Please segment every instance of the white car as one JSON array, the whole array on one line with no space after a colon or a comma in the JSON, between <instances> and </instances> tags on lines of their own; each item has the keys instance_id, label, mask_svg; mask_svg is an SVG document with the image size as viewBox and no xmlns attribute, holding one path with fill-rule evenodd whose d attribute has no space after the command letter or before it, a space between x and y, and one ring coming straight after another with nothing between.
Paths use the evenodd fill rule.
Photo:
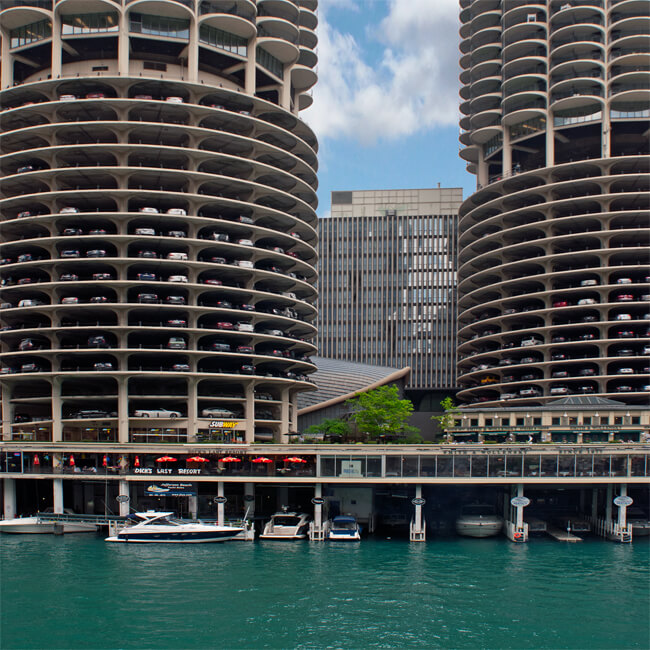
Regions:
<instances>
[{"instance_id":1,"label":"white car","mask_svg":"<svg viewBox=\"0 0 650 650\"><path fill-rule=\"evenodd\" d=\"M140 228L136 228L135 230L135 234L138 235L154 236L157 234L156 233L155 229L146 227L142 227Z\"/></svg>"},{"instance_id":2,"label":"white car","mask_svg":"<svg viewBox=\"0 0 650 650\"><path fill-rule=\"evenodd\" d=\"M169 96L165 98L165 102L179 104L183 103L183 98L179 96Z\"/></svg>"},{"instance_id":3,"label":"white car","mask_svg":"<svg viewBox=\"0 0 650 650\"><path fill-rule=\"evenodd\" d=\"M76 95L70 94L64 94L59 97L60 102L61 101L72 101L77 99Z\"/></svg>"},{"instance_id":4,"label":"white car","mask_svg":"<svg viewBox=\"0 0 650 650\"><path fill-rule=\"evenodd\" d=\"M590 298L585 298L578 300L578 305L590 305L595 304L598 302L594 299Z\"/></svg>"},{"instance_id":5,"label":"white car","mask_svg":"<svg viewBox=\"0 0 650 650\"><path fill-rule=\"evenodd\" d=\"M580 282L580 286L584 287L585 286L596 286L599 282L595 279L587 279Z\"/></svg>"},{"instance_id":6,"label":"white car","mask_svg":"<svg viewBox=\"0 0 650 650\"><path fill-rule=\"evenodd\" d=\"M616 320L632 320L631 314L623 313L622 314L618 314L616 317Z\"/></svg>"},{"instance_id":7,"label":"white car","mask_svg":"<svg viewBox=\"0 0 650 650\"><path fill-rule=\"evenodd\" d=\"M237 244L247 246L252 246L254 245L251 239L239 239L238 241L237 239Z\"/></svg>"},{"instance_id":8,"label":"white car","mask_svg":"<svg viewBox=\"0 0 650 650\"><path fill-rule=\"evenodd\" d=\"M178 411L162 409L140 409L134 411L134 417L151 418L151 417L158 418L177 418L181 417L181 413Z\"/></svg>"},{"instance_id":9,"label":"white car","mask_svg":"<svg viewBox=\"0 0 650 650\"><path fill-rule=\"evenodd\" d=\"M187 253L183 252L171 252L167 254L166 258L172 260L188 260L188 256Z\"/></svg>"},{"instance_id":10,"label":"white car","mask_svg":"<svg viewBox=\"0 0 650 650\"><path fill-rule=\"evenodd\" d=\"M234 260L233 264L240 267L241 268L254 268L253 262L248 260Z\"/></svg>"},{"instance_id":11,"label":"white car","mask_svg":"<svg viewBox=\"0 0 650 650\"><path fill-rule=\"evenodd\" d=\"M184 216L188 215L185 209L179 208L171 208L167 210L166 214L173 215Z\"/></svg>"},{"instance_id":12,"label":"white car","mask_svg":"<svg viewBox=\"0 0 650 650\"><path fill-rule=\"evenodd\" d=\"M252 324L250 323L237 323L235 328L239 331L246 332L254 332L254 328Z\"/></svg>"},{"instance_id":13,"label":"white car","mask_svg":"<svg viewBox=\"0 0 650 650\"><path fill-rule=\"evenodd\" d=\"M169 282L188 283L188 277L184 275L172 275L167 278L168 283Z\"/></svg>"},{"instance_id":14,"label":"white car","mask_svg":"<svg viewBox=\"0 0 650 650\"><path fill-rule=\"evenodd\" d=\"M157 208L153 207L143 207L139 209L139 212L144 213L154 214L158 214L159 212Z\"/></svg>"},{"instance_id":15,"label":"white car","mask_svg":"<svg viewBox=\"0 0 650 650\"><path fill-rule=\"evenodd\" d=\"M72 207L69 206L61 208L60 213L61 214L66 214L79 213L79 209L75 207Z\"/></svg>"}]
</instances>

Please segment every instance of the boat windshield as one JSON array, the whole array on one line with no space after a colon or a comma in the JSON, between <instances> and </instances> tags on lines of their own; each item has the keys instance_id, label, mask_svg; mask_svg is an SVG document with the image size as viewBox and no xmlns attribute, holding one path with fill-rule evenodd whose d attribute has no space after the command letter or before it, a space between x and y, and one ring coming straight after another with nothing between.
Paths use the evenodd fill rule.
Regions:
<instances>
[{"instance_id":1,"label":"boat windshield","mask_svg":"<svg viewBox=\"0 0 650 650\"><path fill-rule=\"evenodd\" d=\"M464 515L495 515L495 509L493 506L483 505L472 505L470 506L465 506L462 511Z\"/></svg>"},{"instance_id":2,"label":"boat windshield","mask_svg":"<svg viewBox=\"0 0 650 650\"><path fill-rule=\"evenodd\" d=\"M332 524L332 530L356 530L356 522L353 520L334 520Z\"/></svg>"},{"instance_id":3,"label":"boat windshield","mask_svg":"<svg viewBox=\"0 0 650 650\"><path fill-rule=\"evenodd\" d=\"M296 516L279 515L273 517L273 525L278 526L296 526L299 524L300 518Z\"/></svg>"}]
</instances>

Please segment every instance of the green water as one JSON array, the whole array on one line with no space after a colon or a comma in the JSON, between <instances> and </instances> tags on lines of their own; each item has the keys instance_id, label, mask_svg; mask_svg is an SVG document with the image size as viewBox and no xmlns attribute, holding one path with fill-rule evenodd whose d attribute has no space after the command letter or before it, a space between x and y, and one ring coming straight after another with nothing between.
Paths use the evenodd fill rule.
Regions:
<instances>
[{"instance_id":1,"label":"green water","mask_svg":"<svg viewBox=\"0 0 650 650\"><path fill-rule=\"evenodd\" d=\"M1 649L30 648L585 648L649 648L649 580L647 539L629 546L594 540L572 545L536 539L527 545L515 545L502 538L431 540L423 545L394 540L366 540L351 545L301 542L233 542L220 545L109 545L96 536L5 535L0 539L1 599Z\"/></svg>"}]
</instances>

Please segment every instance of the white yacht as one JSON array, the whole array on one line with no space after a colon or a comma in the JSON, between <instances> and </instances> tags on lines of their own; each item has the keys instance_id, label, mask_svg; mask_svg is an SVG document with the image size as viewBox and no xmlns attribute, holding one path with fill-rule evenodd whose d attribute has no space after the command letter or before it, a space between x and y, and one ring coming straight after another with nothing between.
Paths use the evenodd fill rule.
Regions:
<instances>
[{"instance_id":1,"label":"white yacht","mask_svg":"<svg viewBox=\"0 0 650 650\"><path fill-rule=\"evenodd\" d=\"M494 506L484 504L464 505L460 514L456 521L456 530L458 534L465 536L481 538L497 535L501 531L503 524L503 519L496 514L496 510Z\"/></svg>"},{"instance_id":2,"label":"white yacht","mask_svg":"<svg viewBox=\"0 0 650 650\"><path fill-rule=\"evenodd\" d=\"M244 531L244 527L222 526L216 524L176 519L173 512L146 511L133 514L129 516L127 524L104 541L111 542L136 543L199 543L222 542L232 539Z\"/></svg>"},{"instance_id":3,"label":"white yacht","mask_svg":"<svg viewBox=\"0 0 650 650\"><path fill-rule=\"evenodd\" d=\"M330 520L326 524L326 539L332 541L360 541L361 537L361 529L355 517L348 515L344 516L337 516Z\"/></svg>"},{"instance_id":4,"label":"white yacht","mask_svg":"<svg viewBox=\"0 0 650 650\"><path fill-rule=\"evenodd\" d=\"M75 520L75 517L80 517L67 508L61 515L53 513L53 508L48 508L44 512L31 516L8 519L0 521L0 533L21 534L52 534L56 532L65 534L72 533L83 533L96 532L98 528L94 523Z\"/></svg>"},{"instance_id":5,"label":"white yacht","mask_svg":"<svg viewBox=\"0 0 650 650\"><path fill-rule=\"evenodd\" d=\"M259 537L263 539L290 540L299 539L306 539L310 520L310 515L293 511L284 510L274 514L271 518L265 525L262 533Z\"/></svg>"}]
</instances>

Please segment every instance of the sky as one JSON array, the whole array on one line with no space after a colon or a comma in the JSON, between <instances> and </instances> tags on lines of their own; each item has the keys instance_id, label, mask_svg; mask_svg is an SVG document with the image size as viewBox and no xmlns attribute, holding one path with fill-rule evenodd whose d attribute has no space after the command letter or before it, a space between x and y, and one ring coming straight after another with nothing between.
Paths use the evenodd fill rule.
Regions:
<instances>
[{"instance_id":1,"label":"sky","mask_svg":"<svg viewBox=\"0 0 650 650\"><path fill-rule=\"evenodd\" d=\"M458 133L459 43L458 0L318 0L318 82L313 90L314 104L300 115L314 130L319 140L319 216L330 215L330 192L346 190L424 188L429 187L463 187L465 197L475 189L475 178L465 171L465 164L459 157Z\"/></svg>"}]
</instances>

